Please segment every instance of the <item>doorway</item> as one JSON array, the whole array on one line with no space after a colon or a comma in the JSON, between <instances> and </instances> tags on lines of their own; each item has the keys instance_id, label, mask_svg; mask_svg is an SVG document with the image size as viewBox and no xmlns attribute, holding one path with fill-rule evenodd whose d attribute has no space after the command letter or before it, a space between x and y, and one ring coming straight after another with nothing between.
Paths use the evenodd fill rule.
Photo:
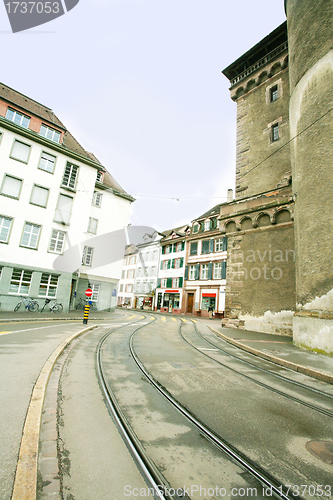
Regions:
<instances>
[{"instance_id":1,"label":"doorway","mask_svg":"<svg viewBox=\"0 0 333 500\"><path fill-rule=\"evenodd\" d=\"M192 314L193 313L194 297L194 293L188 293L188 299L187 308L187 312L188 314Z\"/></svg>"}]
</instances>

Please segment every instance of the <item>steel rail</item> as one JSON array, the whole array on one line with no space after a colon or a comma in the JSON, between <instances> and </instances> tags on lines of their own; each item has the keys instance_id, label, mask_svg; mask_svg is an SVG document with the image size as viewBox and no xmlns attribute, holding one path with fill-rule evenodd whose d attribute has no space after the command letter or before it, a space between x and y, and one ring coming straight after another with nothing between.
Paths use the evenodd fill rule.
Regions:
<instances>
[{"instance_id":1,"label":"steel rail","mask_svg":"<svg viewBox=\"0 0 333 500\"><path fill-rule=\"evenodd\" d=\"M283 488L278 481L233 446L210 429L185 407L178 402L171 394L168 390L164 387L148 372L135 352L133 345L133 339L136 332L133 332L130 338L130 350L134 360L144 375L157 390L182 414L199 430L202 435L215 445L215 446L234 460L245 470L258 480L264 487L269 488L273 495L279 499L288 500L303 499L299 496L288 496L283 490Z\"/></svg>"},{"instance_id":2,"label":"steel rail","mask_svg":"<svg viewBox=\"0 0 333 500\"><path fill-rule=\"evenodd\" d=\"M112 333L122 328L130 326L138 322L136 321L128 325L123 325L112 330L104 335L97 346L96 355L96 363L98 379L109 412L116 424L120 433L123 438L148 486L154 490L156 499L163 500L177 500L181 499L176 494L172 496L169 492L173 490L152 461L147 454L139 439L134 432L121 409L119 404L107 381L103 367L102 356L102 348L104 343ZM135 333L146 325L146 323L135 329L133 333ZM187 496L182 498L190 498Z\"/></svg>"},{"instance_id":3,"label":"steel rail","mask_svg":"<svg viewBox=\"0 0 333 500\"><path fill-rule=\"evenodd\" d=\"M195 346L185 338L181 332L181 325L180 327L180 334L184 341L194 349L218 364L239 375L253 382L258 385L267 389L281 396L300 404L331 418L333 418L333 412L320 407L311 403L302 400L296 397L279 390L268 385L263 382L259 381L254 378L235 369L215 359L205 352ZM230 355L234 358L241 361L237 356ZM254 368L256 368L256 366L244 361L248 364ZM271 374L271 372L267 370L261 369L267 373ZM217 349L226 354L223 350L215 346ZM195 330L197 331L196 325L193 323ZM215 345L208 341L207 341L211 345ZM289 379L285 379L289 382ZM327 395L324 392L323 395ZM204 341L206 339L203 337ZM306 388L308 386L303 386Z\"/></svg>"}]
</instances>

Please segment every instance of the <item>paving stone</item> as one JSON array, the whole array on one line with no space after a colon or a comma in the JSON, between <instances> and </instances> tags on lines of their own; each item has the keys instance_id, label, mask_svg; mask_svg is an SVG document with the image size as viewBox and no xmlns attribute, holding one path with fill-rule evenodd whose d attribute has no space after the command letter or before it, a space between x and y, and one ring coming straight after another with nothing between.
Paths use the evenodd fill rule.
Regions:
<instances>
[{"instance_id":1,"label":"paving stone","mask_svg":"<svg viewBox=\"0 0 333 500\"><path fill-rule=\"evenodd\" d=\"M56 441L46 441L42 442L42 454L43 458L46 458L57 457L57 446Z\"/></svg>"},{"instance_id":2,"label":"paving stone","mask_svg":"<svg viewBox=\"0 0 333 500\"><path fill-rule=\"evenodd\" d=\"M43 478L44 476L45 475L49 475L54 474L54 475L58 474L58 462L57 458L51 457L49 458L42 458L41 461L40 468L42 476Z\"/></svg>"}]
</instances>

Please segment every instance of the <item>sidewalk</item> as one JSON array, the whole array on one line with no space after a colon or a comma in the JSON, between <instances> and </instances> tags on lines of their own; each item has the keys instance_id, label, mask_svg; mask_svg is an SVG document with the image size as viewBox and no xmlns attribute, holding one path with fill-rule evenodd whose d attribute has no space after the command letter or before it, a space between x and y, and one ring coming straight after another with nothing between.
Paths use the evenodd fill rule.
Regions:
<instances>
[{"instance_id":1,"label":"sidewalk","mask_svg":"<svg viewBox=\"0 0 333 500\"><path fill-rule=\"evenodd\" d=\"M104 320L112 320L120 313L131 315L136 314L152 314L156 316L173 317L179 319L193 319L197 321L203 322L222 338L228 342L250 353L272 362L329 383L333 384L333 357L323 355L308 351L293 344L292 337L286 336L274 335L238 329L222 328L220 319L211 319L180 315L174 315L143 310L145 311L133 309L116 309L116 312L98 311L91 311L89 315L89 321ZM43 313L17 312L0 312L0 335L2 329L1 325L7 322L30 321L62 321L66 320L71 321L83 321L83 310L80 310L67 313L56 314L48 312Z\"/></svg>"}]
</instances>

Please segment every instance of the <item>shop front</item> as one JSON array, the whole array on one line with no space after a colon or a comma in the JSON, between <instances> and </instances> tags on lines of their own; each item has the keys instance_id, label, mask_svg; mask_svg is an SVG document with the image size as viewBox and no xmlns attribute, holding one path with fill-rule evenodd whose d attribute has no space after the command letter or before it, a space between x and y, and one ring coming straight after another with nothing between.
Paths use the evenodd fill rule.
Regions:
<instances>
[{"instance_id":1,"label":"shop front","mask_svg":"<svg viewBox=\"0 0 333 500\"><path fill-rule=\"evenodd\" d=\"M159 291L157 301L157 310L160 310L162 312L166 312L176 314L180 314L181 309L180 308L181 300L180 302L181 297L180 290L169 289L171 290L165 289L164 293Z\"/></svg>"},{"instance_id":2,"label":"shop front","mask_svg":"<svg viewBox=\"0 0 333 500\"><path fill-rule=\"evenodd\" d=\"M209 317L209 308L212 306L215 313L216 313L218 304L217 303L217 291L204 291L203 289L201 299L201 316L205 317Z\"/></svg>"},{"instance_id":3,"label":"shop front","mask_svg":"<svg viewBox=\"0 0 333 500\"><path fill-rule=\"evenodd\" d=\"M152 310L153 306L153 297L151 296L139 296L135 298L135 308L138 309Z\"/></svg>"}]
</instances>

